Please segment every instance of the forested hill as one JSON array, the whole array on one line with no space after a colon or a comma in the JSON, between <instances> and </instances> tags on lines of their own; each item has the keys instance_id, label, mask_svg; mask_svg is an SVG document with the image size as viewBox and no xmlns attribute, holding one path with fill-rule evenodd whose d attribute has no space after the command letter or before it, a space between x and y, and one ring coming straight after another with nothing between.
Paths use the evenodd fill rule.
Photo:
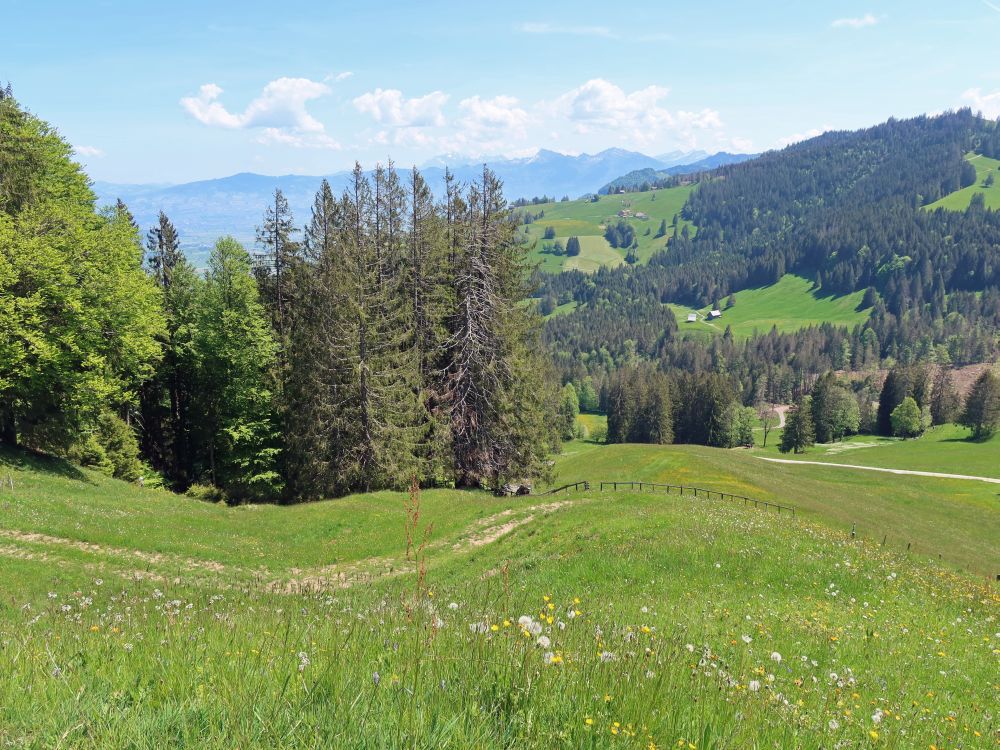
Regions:
<instances>
[{"instance_id":1,"label":"forested hill","mask_svg":"<svg viewBox=\"0 0 1000 750\"><path fill-rule=\"evenodd\" d=\"M577 311L550 324L550 338L562 355L580 360L589 345L594 353L606 346L612 353L628 335L627 315L623 311L616 328L601 311L599 330L617 330L607 341L591 335L585 345L571 331L592 329L591 319L605 303L618 311L645 302L675 302L704 306L747 288L773 283L789 272L813 279L824 294L843 294L863 289L872 314L865 328L873 330L879 357L907 358L948 355L955 362L994 357L1000 314L1000 214L974 199L966 211L926 210L922 207L975 181L977 172L964 156L970 152L992 157L1000 155L1000 131L997 124L964 110L934 117L894 120L857 132L832 132L740 164L727 165L703 174L681 214L698 228L696 233L681 232L646 265L603 270L594 276L576 273L539 279L540 294L580 303ZM861 329L846 361L848 367L873 340L861 345ZM664 357L662 339L649 351L638 350L638 356ZM809 366L819 368L837 364L825 355ZM560 344L561 340L574 342L569 349Z\"/></svg>"}]
</instances>

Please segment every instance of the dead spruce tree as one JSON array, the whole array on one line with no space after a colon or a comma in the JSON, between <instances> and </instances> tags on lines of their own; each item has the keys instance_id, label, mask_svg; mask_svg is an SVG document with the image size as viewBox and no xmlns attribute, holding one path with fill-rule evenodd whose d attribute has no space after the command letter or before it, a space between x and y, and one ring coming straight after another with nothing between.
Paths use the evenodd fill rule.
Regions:
<instances>
[{"instance_id":1,"label":"dead spruce tree","mask_svg":"<svg viewBox=\"0 0 1000 750\"><path fill-rule=\"evenodd\" d=\"M540 365L530 346L535 335L533 312L516 304L525 296L524 249L516 242L515 229L502 194L502 183L484 166L481 181L471 186L465 201L461 245L455 248L455 279L456 299L447 354L447 396L451 417L454 469L458 485L481 485L496 487L515 476L541 473L544 457L552 447L552 420L546 420L551 395L546 387Z\"/></svg>"}]
</instances>

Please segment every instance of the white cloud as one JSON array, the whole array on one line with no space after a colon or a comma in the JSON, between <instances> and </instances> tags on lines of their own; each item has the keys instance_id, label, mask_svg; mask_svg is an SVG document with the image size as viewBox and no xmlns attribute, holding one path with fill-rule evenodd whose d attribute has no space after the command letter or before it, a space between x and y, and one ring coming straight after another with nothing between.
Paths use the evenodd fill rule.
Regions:
<instances>
[{"instance_id":1,"label":"white cloud","mask_svg":"<svg viewBox=\"0 0 1000 750\"><path fill-rule=\"evenodd\" d=\"M849 17L837 19L832 22L831 26L835 28L852 28L857 29L876 25L880 19L870 13L867 13L860 17Z\"/></svg>"},{"instance_id":2,"label":"white cloud","mask_svg":"<svg viewBox=\"0 0 1000 750\"><path fill-rule=\"evenodd\" d=\"M996 118L1000 117L1000 90L985 95L980 88L971 88L962 93L962 99L968 102L974 112L980 112L985 116L991 118Z\"/></svg>"},{"instance_id":3,"label":"white cloud","mask_svg":"<svg viewBox=\"0 0 1000 750\"><path fill-rule=\"evenodd\" d=\"M663 134L668 134L675 140L690 145L697 142L697 131L718 133L724 127L718 111L707 108L697 111L669 111L661 102L669 95L669 88L653 85L628 93L616 85L603 79L593 79L559 97L546 107L549 117L569 119L577 134L588 134L597 131L611 131L620 137L641 146L659 143Z\"/></svg>"},{"instance_id":4,"label":"white cloud","mask_svg":"<svg viewBox=\"0 0 1000 750\"><path fill-rule=\"evenodd\" d=\"M825 125L819 128L814 128L801 132L794 133L778 139L775 143L775 147L780 149L792 144L816 137L832 129L830 125Z\"/></svg>"},{"instance_id":5,"label":"white cloud","mask_svg":"<svg viewBox=\"0 0 1000 750\"><path fill-rule=\"evenodd\" d=\"M464 129L478 133L495 132L504 133L517 137L524 137L526 126L530 119L527 111L519 106L518 99L512 96L500 95L490 99L484 99L477 95L463 100L459 104L459 108L466 113L461 122Z\"/></svg>"},{"instance_id":6,"label":"white cloud","mask_svg":"<svg viewBox=\"0 0 1000 750\"><path fill-rule=\"evenodd\" d=\"M74 145L73 148L74 152L80 156L98 158L105 156L105 152L101 149L97 147L86 145Z\"/></svg>"},{"instance_id":7,"label":"white cloud","mask_svg":"<svg viewBox=\"0 0 1000 750\"><path fill-rule=\"evenodd\" d=\"M733 137L730 141L732 148L738 153L749 153L753 152L753 141L744 137Z\"/></svg>"},{"instance_id":8,"label":"white cloud","mask_svg":"<svg viewBox=\"0 0 1000 750\"><path fill-rule=\"evenodd\" d=\"M376 122L398 128L423 127L434 126L439 127L445 125L445 118L441 109L450 97L439 90L420 97L407 98L397 89L379 89L366 93L354 99L353 104L359 112L370 115Z\"/></svg>"},{"instance_id":9,"label":"white cloud","mask_svg":"<svg viewBox=\"0 0 1000 750\"><path fill-rule=\"evenodd\" d=\"M1000 7L989 0L983 0L984 4L996 12L1000 13Z\"/></svg>"},{"instance_id":10,"label":"white cloud","mask_svg":"<svg viewBox=\"0 0 1000 750\"><path fill-rule=\"evenodd\" d=\"M222 88L213 83L202 85L197 96L181 98L180 104L194 118L205 125L230 129L244 129L263 128L263 134L258 138L258 142L322 148L336 147L334 141L326 135L324 125L306 110L307 102L329 94L330 90L326 84L307 79L282 77L267 84L259 96L252 101L242 113L231 112L218 100L223 92Z\"/></svg>"},{"instance_id":11,"label":"white cloud","mask_svg":"<svg viewBox=\"0 0 1000 750\"><path fill-rule=\"evenodd\" d=\"M337 82L340 82L349 78L353 76L353 71L345 71L336 75L333 79Z\"/></svg>"},{"instance_id":12,"label":"white cloud","mask_svg":"<svg viewBox=\"0 0 1000 750\"><path fill-rule=\"evenodd\" d=\"M545 22L524 22L518 27L521 32L531 34L589 36L612 38L618 38L607 26L588 26L558 25Z\"/></svg>"},{"instance_id":13,"label":"white cloud","mask_svg":"<svg viewBox=\"0 0 1000 750\"><path fill-rule=\"evenodd\" d=\"M273 144L291 146L297 148L316 148L334 150L341 150L341 144L325 133L297 133L277 128L264 128L257 140L258 143L269 145Z\"/></svg>"}]
</instances>

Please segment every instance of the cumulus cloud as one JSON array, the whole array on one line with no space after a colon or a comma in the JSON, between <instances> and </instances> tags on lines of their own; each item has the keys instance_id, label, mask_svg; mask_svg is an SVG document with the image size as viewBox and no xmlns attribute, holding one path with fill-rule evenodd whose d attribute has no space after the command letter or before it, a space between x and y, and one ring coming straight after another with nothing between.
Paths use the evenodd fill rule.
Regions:
<instances>
[{"instance_id":1,"label":"cumulus cloud","mask_svg":"<svg viewBox=\"0 0 1000 750\"><path fill-rule=\"evenodd\" d=\"M198 95L180 99L181 106L194 118L205 125L229 129L248 129L261 128L264 132L258 140L262 142L329 148L334 142L326 135L324 125L307 111L306 103L329 94L330 88L323 83L303 78L282 77L267 84L259 96L252 101L242 113L229 111L219 100L224 89L213 83L201 85Z\"/></svg>"},{"instance_id":2,"label":"cumulus cloud","mask_svg":"<svg viewBox=\"0 0 1000 750\"><path fill-rule=\"evenodd\" d=\"M971 88L962 93L962 100L968 102L973 111L980 112L985 116L991 118L996 118L1000 117L1000 90L990 93L985 93L979 88Z\"/></svg>"},{"instance_id":3,"label":"cumulus cloud","mask_svg":"<svg viewBox=\"0 0 1000 750\"><path fill-rule=\"evenodd\" d=\"M74 145L73 148L74 152L80 156L98 158L105 156L105 152L101 149L97 147L86 145Z\"/></svg>"},{"instance_id":4,"label":"cumulus cloud","mask_svg":"<svg viewBox=\"0 0 1000 750\"><path fill-rule=\"evenodd\" d=\"M502 133L516 137L524 137L526 126L530 119L526 110L519 106L519 100L513 96L500 95L486 100L477 95L460 101L459 107L465 114L460 123L464 129L478 133Z\"/></svg>"},{"instance_id":5,"label":"cumulus cloud","mask_svg":"<svg viewBox=\"0 0 1000 750\"><path fill-rule=\"evenodd\" d=\"M614 131L639 144L656 143L664 132L670 132L675 138L689 142L693 139L695 131L720 130L723 124L719 112L708 108L697 111L669 111L661 102L669 95L669 88L653 85L628 93L618 86L604 79L593 79L559 97L548 106L552 116L564 117L572 122L577 133L584 134L599 130Z\"/></svg>"},{"instance_id":6,"label":"cumulus cloud","mask_svg":"<svg viewBox=\"0 0 1000 750\"><path fill-rule=\"evenodd\" d=\"M450 97L439 90L420 97L406 98L399 89L379 89L366 93L354 99L353 104L359 112L369 115L378 123L398 128L441 126L445 125L445 118L441 109Z\"/></svg>"},{"instance_id":7,"label":"cumulus cloud","mask_svg":"<svg viewBox=\"0 0 1000 750\"><path fill-rule=\"evenodd\" d=\"M560 35L589 36L611 38L617 37L608 27L598 26L561 25L544 22L523 22L518 28L523 33L545 35Z\"/></svg>"},{"instance_id":8,"label":"cumulus cloud","mask_svg":"<svg viewBox=\"0 0 1000 750\"><path fill-rule=\"evenodd\" d=\"M869 12L864 15L859 17L847 17L834 20L830 25L834 28L852 28L857 29L876 25L880 19Z\"/></svg>"}]
</instances>

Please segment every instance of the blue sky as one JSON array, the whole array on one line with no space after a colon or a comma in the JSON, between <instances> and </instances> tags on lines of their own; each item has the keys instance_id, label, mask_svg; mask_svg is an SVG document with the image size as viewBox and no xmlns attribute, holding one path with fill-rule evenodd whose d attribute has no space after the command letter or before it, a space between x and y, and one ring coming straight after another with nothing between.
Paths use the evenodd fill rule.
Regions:
<instances>
[{"instance_id":1,"label":"blue sky","mask_svg":"<svg viewBox=\"0 0 1000 750\"><path fill-rule=\"evenodd\" d=\"M321 174L392 157L400 164L423 163L436 155L525 155L540 147L573 154L620 146L654 155L675 149L761 151L832 128L857 128L887 119L966 106L1000 117L1000 0L953 0L949 2L685 2L634 0L627 2L348 2L135 2L27 2L0 0L6 31L0 53L0 79L12 81L18 100L62 130L95 179L122 182L180 182L241 172Z\"/></svg>"}]
</instances>

